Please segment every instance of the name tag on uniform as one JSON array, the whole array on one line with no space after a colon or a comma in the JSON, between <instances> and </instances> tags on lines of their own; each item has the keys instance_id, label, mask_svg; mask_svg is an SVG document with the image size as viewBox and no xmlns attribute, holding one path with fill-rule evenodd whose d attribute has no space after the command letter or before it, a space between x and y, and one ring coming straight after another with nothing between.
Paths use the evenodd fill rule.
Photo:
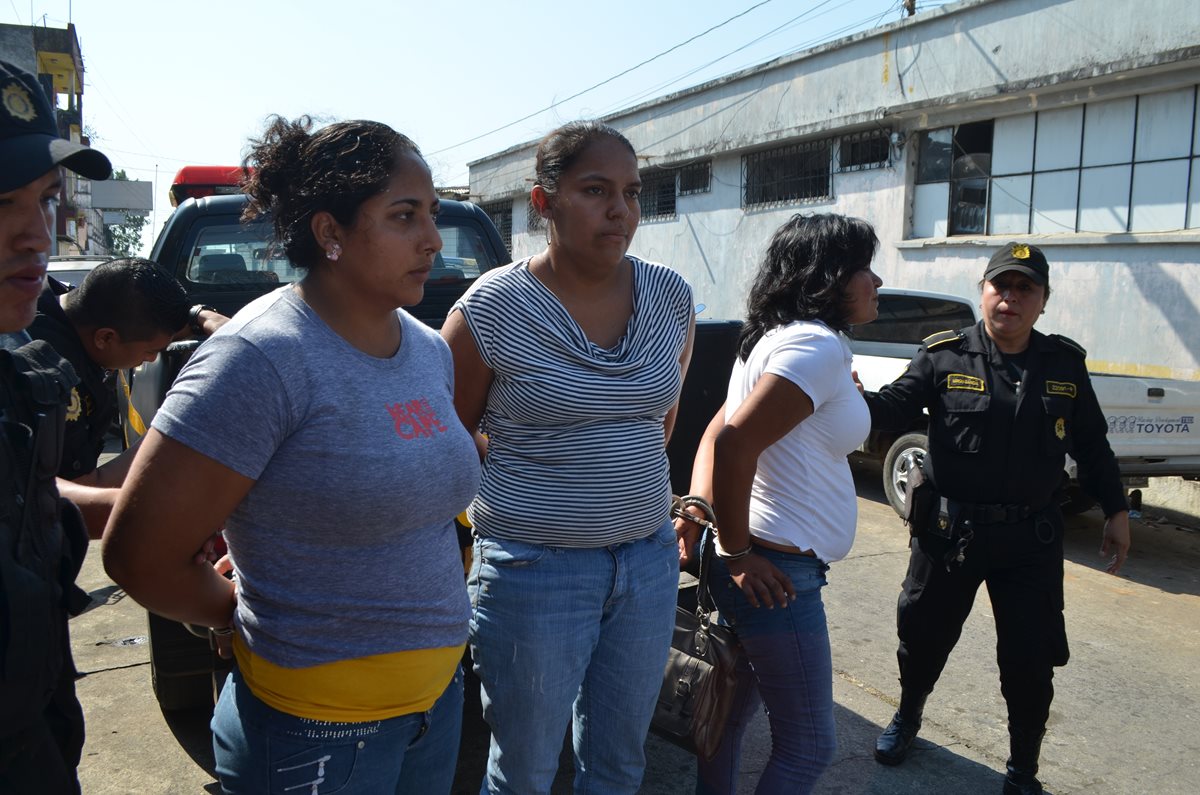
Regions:
<instances>
[{"instance_id":1,"label":"name tag on uniform","mask_svg":"<svg viewBox=\"0 0 1200 795\"><path fill-rule=\"evenodd\" d=\"M1046 383L1046 394L1051 395L1066 396L1075 399L1077 390L1075 384L1070 382L1048 381Z\"/></svg>"},{"instance_id":2,"label":"name tag on uniform","mask_svg":"<svg viewBox=\"0 0 1200 795\"><path fill-rule=\"evenodd\" d=\"M984 380L979 377L963 374L952 373L947 376L947 390L965 390L979 392L985 392L985 387Z\"/></svg>"}]
</instances>

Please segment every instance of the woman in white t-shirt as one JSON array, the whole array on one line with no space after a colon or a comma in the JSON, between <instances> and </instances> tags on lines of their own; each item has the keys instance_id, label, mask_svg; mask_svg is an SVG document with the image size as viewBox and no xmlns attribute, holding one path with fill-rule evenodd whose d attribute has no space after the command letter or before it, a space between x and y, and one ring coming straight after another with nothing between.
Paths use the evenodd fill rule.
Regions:
<instances>
[{"instance_id":1,"label":"woman in white t-shirt","mask_svg":"<svg viewBox=\"0 0 1200 795\"><path fill-rule=\"evenodd\" d=\"M735 627L754 673L745 677L719 749L713 759L699 761L697 793L733 793L736 788L740 747L747 719L762 699L771 721L772 753L756 789L760 793L808 792L832 760L836 746L829 637L820 592L829 563L845 556L852 545L856 523L856 495L846 456L860 445L870 429L870 413L851 376L851 353L844 334L851 326L875 320L880 280L870 267L878 241L871 226L862 220L829 214L794 217L775 233L748 297L748 312L724 407L713 417L697 454L691 491L712 501L719 530L712 584L713 596L725 621ZM696 525L681 520L676 527L689 542Z\"/></svg>"}]
</instances>

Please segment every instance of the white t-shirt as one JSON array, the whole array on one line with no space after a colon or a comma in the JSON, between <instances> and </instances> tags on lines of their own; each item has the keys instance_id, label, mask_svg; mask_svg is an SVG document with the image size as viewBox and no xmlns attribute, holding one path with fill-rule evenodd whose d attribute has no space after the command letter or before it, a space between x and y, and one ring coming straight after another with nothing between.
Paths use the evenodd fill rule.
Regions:
<instances>
[{"instance_id":1,"label":"white t-shirt","mask_svg":"<svg viewBox=\"0 0 1200 795\"><path fill-rule=\"evenodd\" d=\"M870 413L851 376L851 352L845 338L819 321L797 321L770 331L757 342L746 361L737 361L731 375L726 404L726 420L732 417L762 375L770 373L793 382L811 398L815 412L760 455L752 489L749 520L750 534L764 540L812 550L825 563L842 559L852 547L857 521L856 493L846 456L860 445L870 430Z\"/></svg>"}]
</instances>

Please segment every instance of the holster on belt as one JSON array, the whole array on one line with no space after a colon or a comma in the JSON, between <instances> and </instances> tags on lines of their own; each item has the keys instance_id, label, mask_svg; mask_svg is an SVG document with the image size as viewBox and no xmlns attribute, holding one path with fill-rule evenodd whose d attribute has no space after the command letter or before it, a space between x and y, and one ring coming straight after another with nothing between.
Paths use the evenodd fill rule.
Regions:
<instances>
[{"instance_id":1,"label":"holster on belt","mask_svg":"<svg viewBox=\"0 0 1200 795\"><path fill-rule=\"evenodd\" d=\"M947 499L939 495L920 467L916 467L911 470L907 481L904 522L909 527L910 535L914 537L927 532L943 537L950 538L952 520Z\"/></svg>"}]
</instances>

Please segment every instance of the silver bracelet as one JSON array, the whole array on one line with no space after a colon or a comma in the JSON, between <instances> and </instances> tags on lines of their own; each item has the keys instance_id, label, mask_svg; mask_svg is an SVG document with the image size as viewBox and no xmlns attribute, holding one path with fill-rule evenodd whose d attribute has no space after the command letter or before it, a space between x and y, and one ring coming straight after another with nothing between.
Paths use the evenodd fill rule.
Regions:
<instances>
[{"instance_id":1,"label":"silver bracelet","mask_svg":"<svg viewBox=\"0 0 1200 795\"><path fill-rule=\"evenodd\" d=\"M728 553L724 551L718 546L715 551L718 557L724 560L738 560L749 556L753 551L753 544L749 543L745 549L732 553Z\"/></svg>"}]
</instances>

